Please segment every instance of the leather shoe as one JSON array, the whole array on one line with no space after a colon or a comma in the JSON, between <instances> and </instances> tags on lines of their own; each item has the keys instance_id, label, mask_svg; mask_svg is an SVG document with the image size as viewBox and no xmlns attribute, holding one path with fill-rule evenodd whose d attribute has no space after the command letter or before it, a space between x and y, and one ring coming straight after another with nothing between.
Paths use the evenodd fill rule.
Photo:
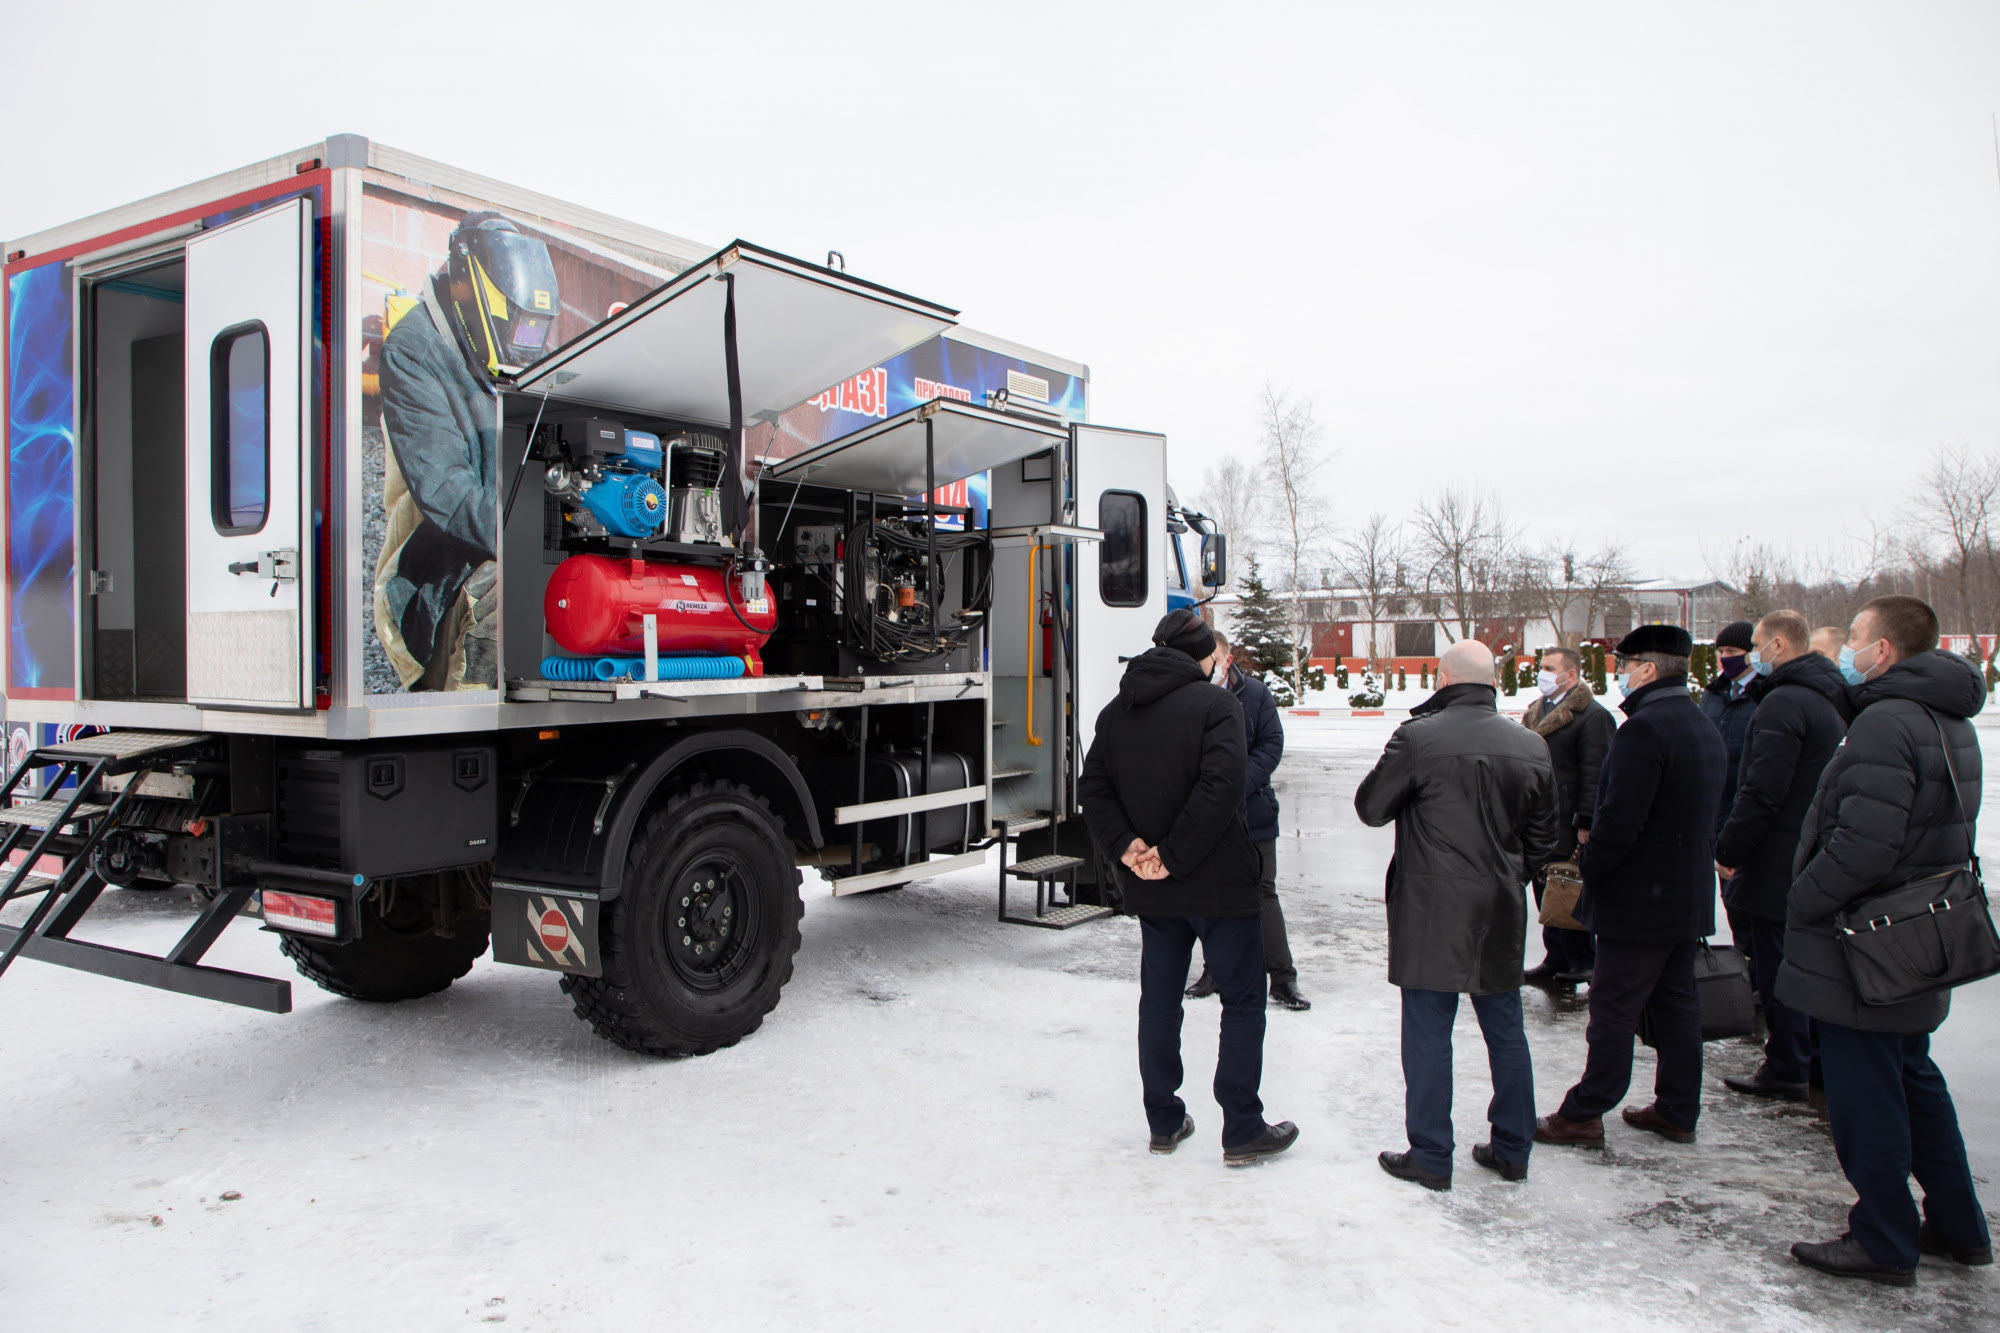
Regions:
<instances>
[{"instance_id":1,"label":"leather shoe","mask_svg":"<svg viewBox=\"0 0 2000 1333\"><path fill-rule=\"evenodd\" d=\"M1559 969L1552 959L1545 958L1543 962L1523 972L1523 980L1524 984L1541 985L1547 984L1555 978Z\"/></svg>"},{"instance_id":2,"label":"leather shoe","mask_svg":"<svg viewBox=\"0 0 2000 1333\"><path fill-rule=\"evenodd\" d=\"M1224 1164L1230 1167L1245 1167L1253 1165L1284 1152L1297 1140L1300 1132L1294 1123L1285 1121L1275 1125L1268 1125L1259 1137L1237 1148L1224 1150Z\"/></svg>"},{"instance_id":3,"label":"leather shoe","mask_svg":"<svg viewBox=\"0 0 2000 1333\"><path fill-rule=\"evenodd\" d=\"M1153 1133L1150 1138L1149 1148L1152 1153L1165 1155L1174 1153L1180 1142L1191 1136L1196 1128L1191 1116L1184 1116L1183 1122L1177 1132L1166 1134Z\"/></svg>"},{"instance_id":4,"label":"leather shoe","mask_svg":"<svg viewBox=\"0 0 2000 1333\"><path fill-rule=\"evenodd\" d=\"M1651 1132L1676 1143L1688 1144L1696 1141L1696 1131L1680 1128L1664 1117L1658 1110L1656 1104L1640 1108L1626 1107L1621 1113L1622 1119L1632 1127Z\"/></svg>"},{"instance_id":5,"label":"leather shoe","mask_svg":"<svg viewBox=\"0 0 2000 1333\"><path fill-rule=\"evenodd\" d=\"M1960 1264L1969 1267L1990 1266L1995 1261L1991 1243L1981 1248L1969 1250L1951 1250L1938 1240L1929 1222L1925 1221L1920 1225L1919 1246L1921 1252L1928 1255L1947 1257Z\"/></svg>"},{"instance_id":6,"label":"leather shoe","mask_svg":"<svg viewBox=\"0 0 2000 1333\"><path fill-rule=\"evenodd\" d=\"M1219 987L1205 967L1195 982L1186 988L1184 994L1191 998L1207 998L1217 994Z\"/></svg>"},{"instance_id":7,"label":"leather shoe","mask_svg":"<svg viewBox=\"0 0 2000 1333\"><path fill-rule=\"evenodd\" d=\"M1835 1276L1861 1278L1888 1285L1907 1287L1916 1285L1914 1270L1897 1269L1877 1264L1851 1235L1845 1235L1835 1240L1826 1242L1796 1242L1790 1248L1791 1256L1804 1265Z\"/></svg>"},{"instance_id":8,"label":"leather shoe","mask_svg":"<svg viewBox=\"0 0 2000 1333\"><path fill-rule=\"evenodd\" d=\"M1805 1102L1809 1094L1808 1084L1803 1081L1794 1082L1771 1077L1768 1064L1764 1064L1751 1076L1725 1076L1723 1081L1728 1088L1741 1093L1791 1102Z\"/></svg>"},{"instance_id":9,"label":"leather shoe","mask_svg":"<svg viewBox=\"0 0 2000 1333\"><path fill-rule=\"evenodd\" d=\"M1524 1181L1527 1177L1528 1167L1525 1161L1515 1163L1499 1158L1490 1143L1474 1145L1471 1150L1471 1157L1477 1165L1496 1172L1505 1180L1512 1182Z\"/></svg>"},{"instance_id":10,"label":"leather shoe","mask_svg":"<svg viewBox=\"0 0 2000 1333\"><path fill-rule=\"evenodd\" d=\"M1305 1011L1311 1008L1311 1002L1300 993L1294 981L1272 981L1269 990L1269 1000L1288 1010L1297 1011Z\"/></svg>"},{"instance_id":11,"label":"leather shoe","mask_svg":"<svg viewBox=\"0 0 2000 1333\"><path fill-rule=\"evenodd\" d=\"M1541 1144L1601 1148L1604 1144L1604 1132L1601 1117L1593 1117L1586 1120L1571 1121L1556 1112L1547 1116L1538 1118L1534 1141Z\"/></svg>"},{"instance_id":12,"label":"leather shoe","mask_svg":"<svg viewBox=\"0 0 2000 1333\"><path fill-rule=\"evenodd\" d=\"M1554 980L1561 984L1567 984L1571 985L1589 983L1592 979L1592 971L1565 970L1557 973Z\"/></svg>"},{"instance_id":13,"label":"leather shoe","mask_svg":"<svg viewBox=\"0 0 2000 1333\"><path fill-rule=\"evenodd\" d=\"M1451 1187L1451 1175L1425 1171L1413 1164L1407 1152L1400 1153L1384 1151L1378 1154L1378 1163L1387 1174L1399 1179L1413 1182L1433 1191L1449 1191Z\"/></svg>"}]
</instances>

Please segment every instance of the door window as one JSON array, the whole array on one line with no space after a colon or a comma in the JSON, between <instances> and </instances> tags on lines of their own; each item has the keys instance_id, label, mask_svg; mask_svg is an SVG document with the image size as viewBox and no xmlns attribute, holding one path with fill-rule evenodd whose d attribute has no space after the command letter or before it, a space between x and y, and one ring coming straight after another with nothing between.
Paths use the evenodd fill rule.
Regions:
<instances>
[{"instance_id":1,"label":"door window","mask_svg":"<svg viewBox=\"0 0 2000 1333\"><path fill-rule=\"evenodd\" d=\"M269 334L261 321L228 328L214 338L211 349L211 518L218 534L245 535L261 530L268 518L270 501L269 408Z\"/></svg>"},{"instance_id":2,"label":"door window","mask_svg":"<svg viewBox=\"0 0 2000 1333\"><path fill-rule=\"evenodd\" d=\"M1104 605L1115 607L1136 607L1145 605L1148 599L1145 578L1147 559L1146 503L1142 495L1124 491L1104 491L1100 499L1099 526L1103 533L1100 564L1100 598Z\"/></svg>"}]
</instances>

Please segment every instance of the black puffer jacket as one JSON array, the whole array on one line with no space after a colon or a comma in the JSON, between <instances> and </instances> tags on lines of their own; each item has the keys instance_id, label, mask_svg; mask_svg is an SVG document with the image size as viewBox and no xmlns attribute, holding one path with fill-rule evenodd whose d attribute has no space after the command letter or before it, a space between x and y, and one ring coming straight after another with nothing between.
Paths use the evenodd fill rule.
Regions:
<instances>
[{"instance_id":1,"label":"black puffer jacket","mask_svg":"<svg viewBox=\"0 0 2000 1333\"><path fill-rule=\"evenodd\" d=\"M1272 694L1262 681L1231 666L1227 685L1242 707L1246 732L1247 756L1245 808L1249 836L1254 843L1275 839L1279 832L1279 805L1271 780L1284 752L1284 732Z\"/></svg>"},{"instance_id":2,"label":"black puffer jacket","mask_svg":"<svg viewBox=\"0 0 2000 1333\"><path fill-rule=\"evenodd\" d=\"M1700 708L1722 735L1726 748L1726 771L1714 827L1718 834L1730 815L1739 778L1739 772L1747 731L1757 705L1748 688L1740 696L1734 692L1734 682L1718 674L1709 681L1700 699Z\"/></svg>"},{"instance_id":3,"label":"black puffer jacket","mask_svg":"<svg viewBox=\"0 0 2000 1333\"><path fill-rule=\"evenodd\" d=\"M1259 859L1247 833L1244 812L1246 753L1242 711L1231 692L1210 682L1195 660L1173 648L1153 647L1129 663L1116 698L1100 712L1079 785L1080 805L1094 840L1116 866L1127 910L1140 916L1215 917L1259 915ZM1135 837L1159 849L1169 878L1149 881L1129 873L1119 860Z\"/></svg>"},{"instance_id":4,"label":"black puffer jacket","mask_svg":"<svg viewBox=\"0 0 2000 1333\"><path fill-rule=\"evenodd\" d=\"M1835 664L1810 650L1752 684L1749 695L1758 702L1746 736L1732 812L1716 842L1716 863L1738 871L1723 883L1723 898L1733 908L1766 920L1783 921L1799 836L1822 772L1837 749L1850 714L1846 686Z\"/></svg>"},{"instance_id":5,"label":"black puffer jacket","mask_svg":"<svg viewBox=\"0 0 2000 1333\"><path fill-rule=\"evenodd\" d=\"M1879 892L1965 864L1972 849L1982 785L1980 744L1968 719L1982 709L1987 695L1979 667L1959 655L1933 651L1897 663L1879 677L1847 691L1855 718L1822 777L1802 830L1788 905L1785 955L1775 989L1781 1003L1815 1018L1862 1030L1910 1034L1933 1031L1949 1012L1949 992L1890 1006L1865 1006L1858 1000L1836 934L1834 915ZM1948 738L1963 805L1953 798L1943 739Z\"/></svg>"},{"instance_id":6,"label":"black puffer jacket","mask_svg":"<svg viewBox=\"0 0 2000 1333\"><path fill-rule=\"evenodd\" d=\"M1494 686L1468 684L1448 686L1417 707L1397 731L1354 797L1357 815L1372 828L1396 822L1396 848L1386 876L1390 982L1404 988L1488 994L1520 987L1527 916L1524 886L1554 855L1557 845L1557 799L1552 768L1543 738L1498 714Z\"/></svg>"},{"instance_id":7,"label":"black puffer jacket","mask_svg":"<svg viewBox=\"0 0 2000 1333\"><path fill-rule=\"evenodd\" d=\"M1624 943L1678 944L1704 939L1715 931L1714 812L1719 802L1727 753L1722 738L1688 696L1686 676L1672 676L1637 690L1620 705L1629 720L1616 731L1602 771L1599 803L1578 862L1585 886L1575 915L1594 933Z\"/></svg>"}]
</instances>

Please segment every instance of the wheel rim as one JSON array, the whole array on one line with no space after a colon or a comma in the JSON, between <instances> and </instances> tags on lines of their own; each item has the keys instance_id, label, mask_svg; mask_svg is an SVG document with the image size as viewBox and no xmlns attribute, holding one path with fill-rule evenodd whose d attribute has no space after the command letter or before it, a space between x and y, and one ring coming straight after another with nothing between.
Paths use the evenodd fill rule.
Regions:
<instances>
[{"instance_id":1,"label":"wheel rim","mask_svg":"<svg viewBox=\"0 0 2000 1333\"><path fill-rule=\"evenodd\" d=\"M753 961L761 920L751 866L731 852L711 852L681 869L673 879L662 926L668 959L677 977L691 989L717 992L730 986Z\"/></svg>"}]
</instances>

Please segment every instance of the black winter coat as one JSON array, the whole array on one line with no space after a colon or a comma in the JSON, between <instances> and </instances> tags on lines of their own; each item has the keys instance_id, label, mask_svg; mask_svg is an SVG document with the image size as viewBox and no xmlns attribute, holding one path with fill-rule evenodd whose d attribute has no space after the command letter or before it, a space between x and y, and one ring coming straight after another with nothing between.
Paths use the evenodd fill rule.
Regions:
<instances>
[{"instance_id":1,"label":"black winter coat","mask_svg":"<svg viewBox=\"0 0 2000 1333\"><path fill-rule=\"evenodd\" d=\"M1579 705L1568 722L1553 732L1539 733L1547 745L1557 787L1559 842L1554 860L1564 860L1574 855L1578 846L1577 831L1590 829L1598 797L1602 766L1617 726L1610 712L1595 698L1588 683L1580 683L1564 703L1579 695ZM1541 717L1546 709L1532 704L1524 722Z\"/></svg>"},{"instance_id":2,"label":"black winter coat","mask_svg":"<svg viewBox=\"0 0 2000 1333\"><path fill-rule=\"evenodd\" d=\"M1258 915L1260 860L1247 832L1244 814L1246 751L1242 710L1231 692L1210 682L1195 660L1173 648L1154 647L1129 663L1117 697L1100 711L1079 784L1080 806L1093 838L1115 866L1127 910L1140 916L1221 917ZM1124 867L1120 859L1135 837L1159 849L1169 877L1143 881Z\"/></svg>"},{"instance_id":3,"label":"black winter coat","mask_svg":"<svg viewBox=\"0 0 2000 1333\"><path fill-rule=\"evenodd\" d=\"M1714 815L1723 782L1726 752L1722 738L1688 696L1686 676L1672 676L1638 690L1621 704L1629 720L1617 730L1606 758L1590 839L1578 857L1584 885L1576 915L1594 934L1622 942L1668 944L1703 940L1715 930Z\"/></svg>"},{"instance_id":4,"label":"black winter coat","mask_svg":"<svg viewBox=\"0 0 2000 1333\"><path fill-rule=\"evenodd\" d=\"M1390 983L1406 988L1484 994L1513 990L1521 986L1527 913L1524 885L1553 857L1557 844L1557 802L1553 772L1543 738L1497 713L1495 687L1471 684L1446 687L1414 709L1410 720L1397 728L1377 764L1358 789L1354 807L1364 823L1374 828L1395 820L1397 841L1386 879Z\"/></svg>"},{"instance_id":5,"label":"black winter coat","mask_svg":"<svg viewBox=\"0 0 2000 1333\"><path fill-rule=\"evenodd\" d=\"M1245 810L1248 834L1253 843L1275 839L1279 832L1279 803L1270 780L1284 753L1284 733L1275 702L1264 682L1231 666L1227 685L1243 709L1247 748Z\"/></svg>"},{"instance_id":6,"label":"black winter coat","mask_svg":"<svg viewBox=\"0 0 2000 1333\"><path fill-rule=\"evenodd\" d=\"M1756 708L1756 701L1748 689L1741 696L1733 697L1733 682L1718 674L1710 680L1700 699L1701 710L1717 728L1724 740L1726 748L1726 773L1715 821L1715 828L1718 835L1730 816L1737 787L1747 731Z\"/></svg>"},{"instance_id":7,"label":"black winter coat","mask_svg":"<svg viewBox=\"0 0 2000 1333\"><path fill-rule=\"evenodd\" d=\"M1949 1013L1948 991L1892 1006L1861 1005L1836 936L1835 914L1875 894L1965 864L1972 851L1982 787L1981 748L1969 718L1981 710L1987 695L1979 666L1958 655L1934 651L1899 662L1881 676L1847 691L1855 717L1820 781L1802 831L1787 913L1785 955L1775 986L1780 1002L1817 1019L1863 1030L1909 1034L1933 1031ZM1953 798L1943 740L1948 738L1963 805Z\"/></svg>"},{"instance_id":8,"label":"black winter coat","mask_svg":"<svg viewBox=\"0 0 2000 1333\"><path fill-rule=\"evenodd\" d=\"M1716 863L1738 872L1722 884L1723 898L1732 908L1766 920L1783 921L1800 833L1821 774L1844 736L1849 710L1846 685L1834 663L1810 650L1752 684L1749 695L1758 702L1748 730L1731 813L1716 842Z\"/></svg>"}]
</instances>

